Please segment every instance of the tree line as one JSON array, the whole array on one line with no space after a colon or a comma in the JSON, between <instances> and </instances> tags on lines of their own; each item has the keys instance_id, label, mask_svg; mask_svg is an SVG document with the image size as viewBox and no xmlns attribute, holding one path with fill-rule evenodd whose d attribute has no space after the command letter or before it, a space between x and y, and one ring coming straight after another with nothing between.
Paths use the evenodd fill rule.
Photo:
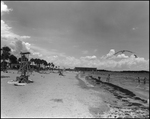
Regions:
<instances>
[{"instance_id":1,"label":"tree line","mask_svg":"<svg viewBox=\"0 0 150 119\"><path fill-rule=\"evenodd\" d=\"M6 68L9 68L7 67L14 69L19 69L19 65L21 62L21 57L17 58L16 56L11 53L11 49L7 46L5 46L1 48L1 70L6 70ZM37 58L31 58L29 62L31 68L34 69L39 69L37 70L46 69L57 69L60 67L53 64L55 63L51 62L47 62L46 60ZM43 68L42 66L43 64Z\"/></svg>"}]
</instances>

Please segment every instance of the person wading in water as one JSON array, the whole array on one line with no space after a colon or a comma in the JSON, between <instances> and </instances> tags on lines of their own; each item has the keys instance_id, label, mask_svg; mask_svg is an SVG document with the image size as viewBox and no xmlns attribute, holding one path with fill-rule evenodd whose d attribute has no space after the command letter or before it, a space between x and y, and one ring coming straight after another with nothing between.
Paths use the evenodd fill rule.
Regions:
<instances>
[{"instance_id":1,"label":"person wading in water","mask_svg":"<svg viewBox=\"0 0 150 119\"><path fill-rule=\"evenodd\" d=\"M108 76L106 80L109 84L110 81L110 74L108 74Z\"/></svg>"},{"instance_id":2,"label":"person wading in water","mask_svg":"<svg viewBox=\"0 0 150 119\"><path fill-rule=\"evenodd\" d=\"M145 77L143 82L145 86L146 82L146 77Z\"/></svg>"},{"instance_id":3,"label":"person wading in water","mask_svg":"<svg viewBox=\"0 0 150 119\"><path fill-rule=\"evenodd\" d=\"M140 78L139 77L137 78L139 85L140 83Z\"/></svg>"}]
</instances>

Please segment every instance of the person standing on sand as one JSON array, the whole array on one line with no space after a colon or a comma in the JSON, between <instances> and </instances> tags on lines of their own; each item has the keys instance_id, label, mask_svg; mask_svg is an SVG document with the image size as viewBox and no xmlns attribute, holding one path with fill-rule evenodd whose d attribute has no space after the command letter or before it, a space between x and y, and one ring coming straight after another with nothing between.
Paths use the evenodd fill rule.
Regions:
<instances>
[{"instance_id":1,"label":"person standing on sand","mask_svg":"<svg viewBox=\"0 0 150 119\"><path fill-rule=\"evenodd\" d=\"M145 77L143 82L145 86L146 82L146 77Z\"/></svg>"},{"instance_id":2,"label":"person standing on sand","mask_svg":"<svg viewBox=\"0 0 150 119\"><path fill-rule=\"evenodd\" d=\"M109 84L110 81L110 74L108 74L108 76L106 80Z\"/></svg>"},{"instance_id":3,"label":"person standing on sand","mask_svg":"<svg viewBox=\"0 0 150 119\"><path fill-rule=\"evenodd\" d=\"M101 77L98 77L98 81L101 81Z\"/></svg>"}]
</instances>

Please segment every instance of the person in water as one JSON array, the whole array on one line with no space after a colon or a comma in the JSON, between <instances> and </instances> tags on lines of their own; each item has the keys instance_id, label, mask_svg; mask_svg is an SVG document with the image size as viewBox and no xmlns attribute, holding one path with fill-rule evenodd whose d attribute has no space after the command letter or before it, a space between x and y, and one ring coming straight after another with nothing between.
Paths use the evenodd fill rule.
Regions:
<instances>
[{"instance_id":1,"label":"person in water","mask_svg":"<svg viewBox=\"0 0 150 119\"><path fill-rule=\"evenodd\" d=\"M145 86L146 82L146 77L145 77L143 82Z\"/></svg>"},{"instance_id":2,"label":"person in water","mask_svg":"<svg viewBox=\"0 0 150 119\"><path fill-rule=\"evenodd\" d=\"M140 83L140 78L139 77L137 78L139 85Z\"/></svg>"},{"instance_id":3,"label":"person in water","mask_svg":"<svg viewBox=\"0 0 150 119\"><path fill-rule=\"evenodd\" d=\"M110 82L110 74L108 74L108 76L106 80L108 82Z\"/></svg>"}]
</instances>

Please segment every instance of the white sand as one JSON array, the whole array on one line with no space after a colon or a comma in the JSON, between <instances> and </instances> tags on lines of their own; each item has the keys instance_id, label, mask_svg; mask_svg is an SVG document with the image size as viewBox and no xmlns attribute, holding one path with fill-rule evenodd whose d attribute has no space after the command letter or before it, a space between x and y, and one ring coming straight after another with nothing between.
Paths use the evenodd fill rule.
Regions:
<instances>
[{"instance_id":1,"label":"white sand","mask_svg":"<svg viewBox=\"0 0 150 119\"><path fill-rule=\"evenodd\" d=\"M8 78L1 78L1 117L85 117L93 117L93 116L89 111L89 107L96 107L102 105L103 107L103 102L99 95L100 92L97 92L93 90L82 89L78 84L78 80L76 80L75 75L76 77L76 73L66 72L64 77L60 76L57 73L45 74L32 73L35 74L30 76L30 79L34 81L34 83L28 84L25 86L15 86L7 83L8 81L13 80L15 79L17 75L16 71L12 71L16 73L13 74L11 70L11 73L5 73L1 72L2 77L3 76L11 76ZM61 101L56 101L56 100L60 100ZM41 75L43 76L45 77L41 77Z\"/></svg>"}]
</instances>

